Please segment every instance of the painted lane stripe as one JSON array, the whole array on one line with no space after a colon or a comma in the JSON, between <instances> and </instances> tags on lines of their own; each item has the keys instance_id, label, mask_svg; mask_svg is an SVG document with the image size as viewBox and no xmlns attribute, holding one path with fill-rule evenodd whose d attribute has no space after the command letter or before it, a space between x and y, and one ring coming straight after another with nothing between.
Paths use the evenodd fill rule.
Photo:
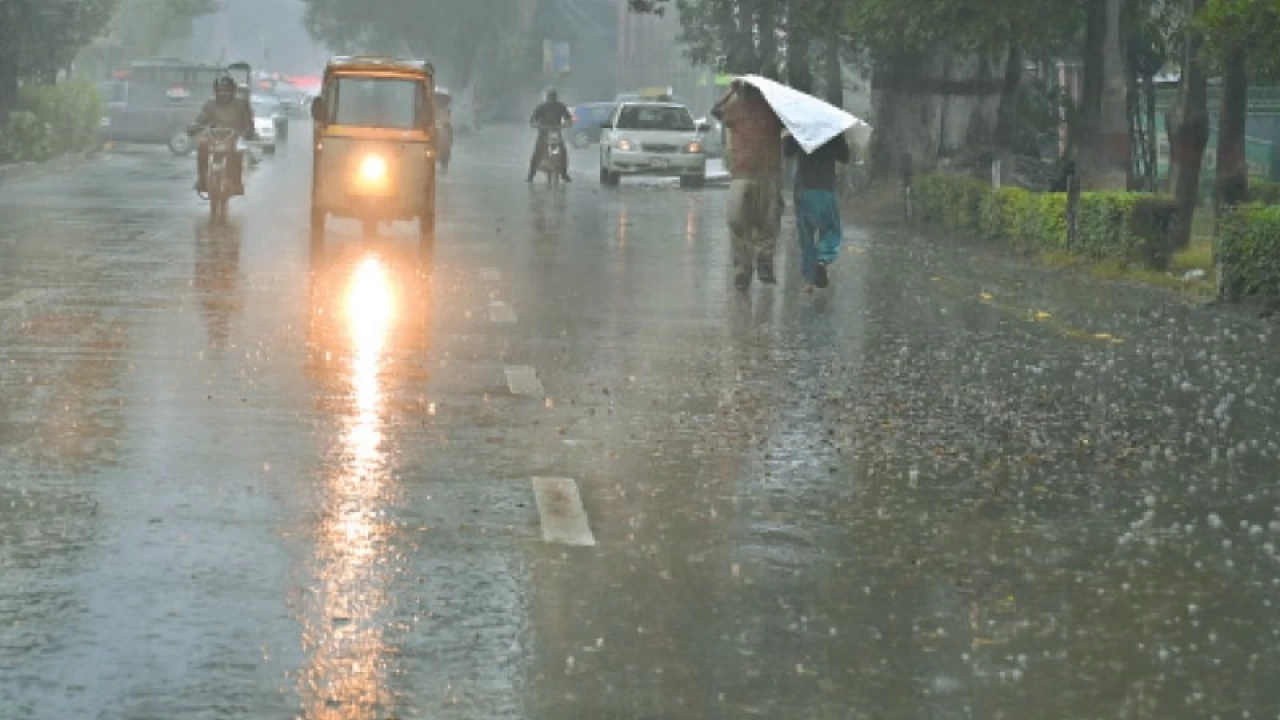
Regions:
<instances>
[{"instance_id":1,"label":"painted lane stripe","mask_svg":"<svg viewBox=\"0 0 1280 720\"><path fill-rule=\"evenodd\" d=\"M513 324L517 322L517 318L512 308L502 301L491 301L488 308L490 321L495 323L506 324Z\"/></svg>"},{"instance_id":2,"label":"painted lane stripe","mask_svg":"<svg viewBox=\"0 0 1280 720\"><path fill-rule=\"evenodd\" d=\"M517 395L544 396L545 394L542 384L537 375L535 369L530 366L509 366L504 369L510 393Z\"/></svg>"},{"instance_id":3,"label":"painted lane stripe","mask_svg":"<svg viewBox=\"0 0 1280 720\"><path fill-rule=\"evenodd\" d=\"M572 478L532 477L532 483L542 528L542 535L544 542L580 547L590 547L596 544L576 483Z\"/></svg>"},{"instance_id":4,"label":"painted lane stripe","mask_svg":"<svg viewBox=\"0 0 1280 720\"><path fill-rule=\"evenodd\" d=\"M482 267L478 270L481 278L486 281L496 283L500 281L500 274L497 268L491 267Z\"/></svg>"},{"instance_id":5,"label":"painted lane stripe","mask_svg":"<svg viewBox=\"0 0 1280 720\"><path fill-rule=\"evenodd\" d=\"M0 300L0 309L14 309L19 308L32 301L41 298L50 292L46 289L34 288L27 288L14 293L3 300Z\"/></svg>"}]
</instances>

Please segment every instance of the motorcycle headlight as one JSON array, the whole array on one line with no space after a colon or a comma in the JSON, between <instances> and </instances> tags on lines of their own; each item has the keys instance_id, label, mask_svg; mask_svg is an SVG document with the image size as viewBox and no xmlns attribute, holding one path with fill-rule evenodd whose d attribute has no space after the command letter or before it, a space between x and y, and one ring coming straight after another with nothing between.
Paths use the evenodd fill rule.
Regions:
<instances>
[{"instance_id":1,"label":"motorcycle headlight","mask_svg":"<svg viewBox=\"0 0 1280 720\"><path fill-rule=\"evenodd\" d=\"M630 140L624 138L618 140L616 144L617 150L625 152L631 151L634 148Z\"/></svg>"}]
</instances>

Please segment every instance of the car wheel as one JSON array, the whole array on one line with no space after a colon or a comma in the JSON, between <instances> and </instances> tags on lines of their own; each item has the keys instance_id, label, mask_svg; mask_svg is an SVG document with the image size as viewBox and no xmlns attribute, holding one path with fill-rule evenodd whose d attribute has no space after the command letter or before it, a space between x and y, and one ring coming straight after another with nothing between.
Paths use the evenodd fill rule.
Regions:
<instances>
[{"instance_id":1,"label":"car wheel","mask_svg":"<svg viewBox=\"0 0 1280 720\"><path fill-rule=\"evenodd\" d=\"M194 148L194 142L184 129L173 132L168 142L168 146L172 153L179 156L185 156L190 154Z\"/></svg>"}]
</instances>

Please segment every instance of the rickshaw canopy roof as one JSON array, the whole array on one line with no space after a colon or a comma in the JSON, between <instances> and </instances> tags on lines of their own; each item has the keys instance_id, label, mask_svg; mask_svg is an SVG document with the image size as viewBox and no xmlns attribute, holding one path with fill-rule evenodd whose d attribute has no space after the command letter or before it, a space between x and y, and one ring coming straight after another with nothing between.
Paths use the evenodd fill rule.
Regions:
<instances>
[{"instance_id":1,"label":"rickshaw canopy roof","mask_svg":"<svg viewBox=\"0 0 1280 720\"><path fill-rule=\"evenodd\" d=\"M326 75L346 73L379 73L421 75L434 76L434 68L427 61L381 56L335 56L329 62L326 68Z\"/></svg>"}]
</instances>

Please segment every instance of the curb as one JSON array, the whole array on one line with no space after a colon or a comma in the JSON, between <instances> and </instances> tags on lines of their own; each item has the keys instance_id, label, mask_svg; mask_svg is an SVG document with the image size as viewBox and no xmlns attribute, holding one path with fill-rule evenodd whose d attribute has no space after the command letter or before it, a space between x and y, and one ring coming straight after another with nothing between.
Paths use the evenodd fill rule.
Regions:
<instances>
[{"instance_id":1,"label":"curb","mask_svg":"<svg viewBox=\"0 0 1280 720\"><path fill-rule=\"evenodd\" d=\"M103 154L103 149L91 151L65 154L40 163L33 161L0 165L0 184L18 180L25 180L68 172L91 160L96 158Z\"/></svg>"}]
</instances>

